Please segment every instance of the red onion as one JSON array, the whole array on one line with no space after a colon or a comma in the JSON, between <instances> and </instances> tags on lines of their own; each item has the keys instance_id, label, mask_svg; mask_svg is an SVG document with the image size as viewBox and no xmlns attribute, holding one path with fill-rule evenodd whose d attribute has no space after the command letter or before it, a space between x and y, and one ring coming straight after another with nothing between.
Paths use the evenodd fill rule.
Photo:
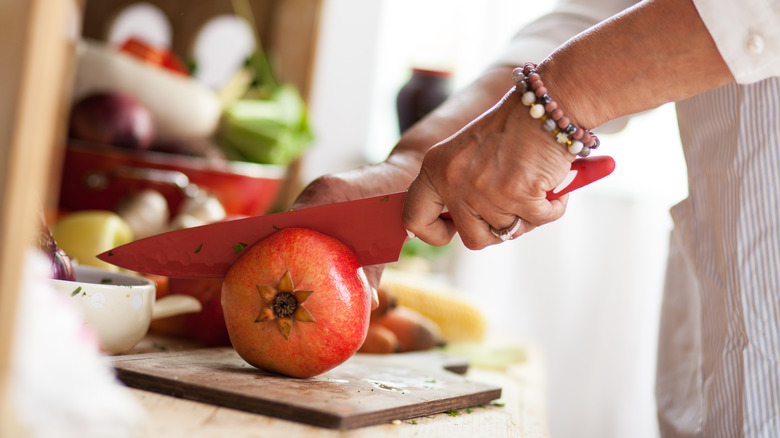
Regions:
<instances>
[{"instance_id":1,"label":"red onion","mask_svg":"<svg viewBox=\"0 0 780 438\"><path fill-rule=\"evenodd\" d=\"M51 278L55 279L64 280L75 281L75 273L70 258L58 245L46 223L45 218L41 214L41 231L39 234L39 239L38 246L49 258L51 262Z\"/></svg>"},{"instance_id":2,"label":"red onion","mask_svg":"<svg viewBox=\"0 0 780 438\"><path fill-rule=\"evenodd\" d=\"M116 92L104 92L89 95L74 104L71 110L69 125L69 134L71 138L136 150L146 150L152 145L155 135L155 125L151 112L133 97L128 95Z\"/></svg>"}]
</instances>

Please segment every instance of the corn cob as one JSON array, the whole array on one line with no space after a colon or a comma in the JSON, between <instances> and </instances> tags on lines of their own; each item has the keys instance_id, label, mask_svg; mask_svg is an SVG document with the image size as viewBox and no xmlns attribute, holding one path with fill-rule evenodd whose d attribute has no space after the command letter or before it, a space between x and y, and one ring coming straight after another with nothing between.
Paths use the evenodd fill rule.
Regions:
<instances>
[{"instance_id":1,"label":"corn cob","mask_svg":"<svg viewBox=\"0 0 780 438\"><path fill-rule=\"evenodd\" d=\"M380 285L396 298L398 305L412 309L432 319L439 327L445 340L449 342L481 342L486 330L486 321L481 311L464 298L461 291L437 282L418 274L412 274L385 268Z\"/></svg>"}]
</instances>

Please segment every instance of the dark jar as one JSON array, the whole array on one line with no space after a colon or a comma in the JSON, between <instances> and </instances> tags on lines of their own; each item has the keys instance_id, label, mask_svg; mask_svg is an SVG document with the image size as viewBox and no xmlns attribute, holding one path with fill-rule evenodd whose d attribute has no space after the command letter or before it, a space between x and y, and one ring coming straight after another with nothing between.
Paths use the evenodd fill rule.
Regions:
<instances>
[{"instance_id":1,"label":"dark jar","mask_svg":"<svg viewBox=\"0 0 780 438\"><path fill-rule=\"evenodd\" d=\"M410 78L399 91L397 97L397 112L400 132L402 133L438 106L451 94L451 72L447 71L414 68Z\"/></svg>"}]
</instances>

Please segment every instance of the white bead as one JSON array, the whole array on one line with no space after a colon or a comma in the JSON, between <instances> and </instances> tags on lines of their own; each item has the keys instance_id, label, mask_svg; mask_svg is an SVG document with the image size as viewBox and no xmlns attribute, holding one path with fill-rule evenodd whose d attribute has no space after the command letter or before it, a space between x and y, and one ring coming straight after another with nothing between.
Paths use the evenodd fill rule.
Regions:
<instances>
[{"instance_id":1,"label":"white bead","mask_svg":"<svg viewBox=\"0 0 780 438\"><path fill-rule=\"evenodd\" d=\"M582 150L584 146L584 145L581 141L577 140L572 140L570 145L568 146L568 150L571 154L575 155L579 154Z\"/></svg>"},{"instance_id":2,"label":"white bead","mask_svg":"<svg viewBox=\"0 0 780 438\"><path fill-rule=\"evenodd\" d=\"M526 106L530 106L536 101L536 97L533 91L528 91L523 94L521 98L521 102Z\"/></svg>"},{"instance_id":3,"label":"white bead","mask_svg":"<svg viewBox=\"0 0 780 438\"><path fill-rule=\"evenodd\" d=\"M531 117L535 119L539 119L540 118L544 115L545 111L544 110L544 106L540 104L536 104L531 107L530 112Z\"/></svg>"}]
</instances>

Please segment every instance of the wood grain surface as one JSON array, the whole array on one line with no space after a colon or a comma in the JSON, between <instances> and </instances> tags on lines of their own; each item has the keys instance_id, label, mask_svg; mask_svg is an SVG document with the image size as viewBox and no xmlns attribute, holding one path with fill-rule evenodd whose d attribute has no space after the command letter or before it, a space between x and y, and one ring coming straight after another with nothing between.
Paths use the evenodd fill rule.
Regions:
<instances>
[{"instance_id":1,"label":"wood grain surface","mask_svg":"<svg viewBox=\"0 0 780 438\"><path fill-rule=\"evenodd\" d=\"M463 361L432 352L389 355L357 355L338 367L322 375L306 379L291 378L265 372L248 365L230 348L212 348L187 351L153 353L118 357L113 360L120 380L131 387L307 424L336 429L350 429L385 423L487 404L501 397L501 388L472 381L444 368L465 369Z\"/></svg>"}]
</instances>

